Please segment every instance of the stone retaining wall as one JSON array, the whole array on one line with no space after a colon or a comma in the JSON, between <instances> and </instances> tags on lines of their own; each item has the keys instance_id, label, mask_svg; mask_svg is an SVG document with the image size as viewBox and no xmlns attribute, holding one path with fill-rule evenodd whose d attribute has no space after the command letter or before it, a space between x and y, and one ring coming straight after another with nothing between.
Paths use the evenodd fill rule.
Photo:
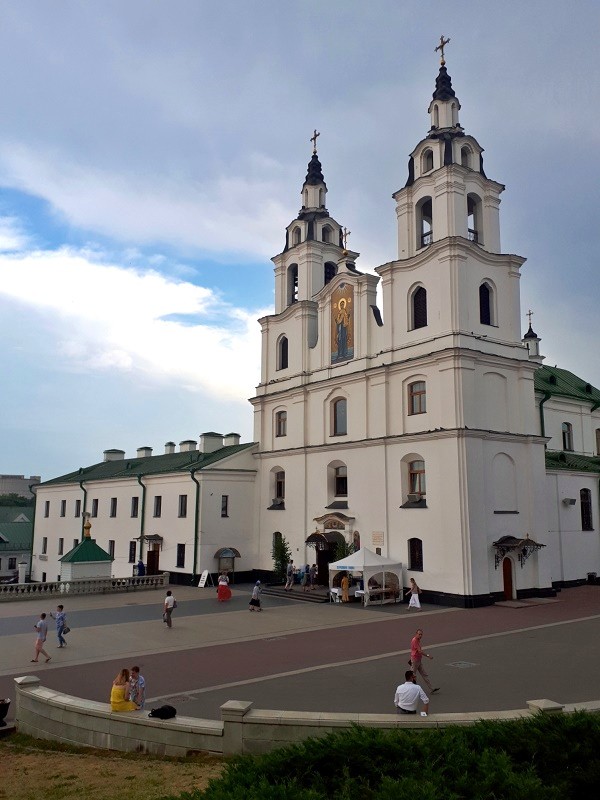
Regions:
<instances>
[{"instance_id":1,"label":"stone retaining wall","mask_svg":"<svg viewBox=\"0 0 600 800\"><path fill-rule=\"evenodd\" d=\"M17 601L31 599L37 600L41 597L51 597L56 601L68 595L119 593L140 590L154 590L166 588L169 584L170 573L164 572L158 575L138 577L116 578L90 578L49 582L34 582L19 584L0 584L0 601Z\"/></svg>"},{"instance_id":2,"label":"stone retaining wall","mask_svg":"<svg viewBox=\"0 0 600 800\"><path fill-rule=\"evenodd\" d=\"M37 738L59 741L74 745L131 752L141 752L173 756L184 756L201 751L229 755L245 753L259 754L312 737L318 737L354 724L385 729L427 729L454 725L467 726L483 719L508 720L529 717L536 713L556 713L571 712L577 709L600 713L600 700L564 706L549 700L528 701L528 708L508 711L432 714L427 717L405 715L284 711L253 709L251 701L229 701L221 707L222 721L217 721L180 716L164 721L149 719L147 711L112 713L109 704L90 701L57 692L41 686L38 677L27 676L16 679L16 724L19 731Z\"/></svg>"}]
</instances>

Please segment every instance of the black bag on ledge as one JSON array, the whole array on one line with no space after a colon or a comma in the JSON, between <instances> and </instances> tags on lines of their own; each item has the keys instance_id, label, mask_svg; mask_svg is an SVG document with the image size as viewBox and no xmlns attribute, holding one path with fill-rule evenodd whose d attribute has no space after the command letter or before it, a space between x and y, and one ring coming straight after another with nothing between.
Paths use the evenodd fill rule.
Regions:
<instances>
[{"instance_id":1,"label":"black bag on ledge","mask_svg":"<svg viewBox=\"0 0 600 800\"><path fill-rule=\"evenodd\" d=\"M177 713L175 708L170 705L164 705L157 708L152 709L148 715L151 718L155 718L163 720L169 719L175 717Z\"/></svg>"}]
</instances>

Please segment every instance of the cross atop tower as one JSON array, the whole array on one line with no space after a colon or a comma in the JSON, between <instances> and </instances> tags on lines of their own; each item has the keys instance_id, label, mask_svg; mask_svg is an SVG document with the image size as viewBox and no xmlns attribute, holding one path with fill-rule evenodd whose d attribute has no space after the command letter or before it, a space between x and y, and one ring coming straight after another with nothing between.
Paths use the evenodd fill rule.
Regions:
<instances>
[{"instance_id":1,"label":"cross atop tower","mask_svg":"<svg viewBox=\"0 0 600 800\"><path fill-rule=\"evenodd\" d=\"M313 135L310 139L310 140L313 144L313 154L317 154L317 138L321 135L315 128Z\"/></svg>"},{"instance_id":2,"label":"cross atop tower","mask_svg":"<svg viewBox=\"0 0 600 800\"><path fill-rule=\"evenodd\" d=\"M344 227L342 232L342 236L344 249L345 251L347 248L347 242L348 236L352 233L345 227Z\"/></svg>"},{"instance_id":3,"label":"cross atop tower","mask_svg":"<svg viewBox=\"0 0 600 800\"><path fill-rule=\"evenodd\" d=\"M529 310L526 315L528 316L529 322L529 326L531 329L531 317L533 316L534 312L533 312L530 310Z\"/></svg>"},{"instance_id":4,"label":"cross atop tower","mask_svg":"<svg viewBox=\"0 0 600 800\"><path fill-rule=\"evenodd\" d=\"M445 66L444 47L450 42L450 38L445 38L442 34L440 37L440 44L435 48L434 52L440 51L440 62L441 66Z\"/></svg>"}]
</instances>

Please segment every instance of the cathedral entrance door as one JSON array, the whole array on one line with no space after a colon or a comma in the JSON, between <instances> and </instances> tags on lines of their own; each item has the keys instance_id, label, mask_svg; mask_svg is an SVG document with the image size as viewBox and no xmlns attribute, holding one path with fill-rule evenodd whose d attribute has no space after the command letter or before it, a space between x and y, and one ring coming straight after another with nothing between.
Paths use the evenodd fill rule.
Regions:
<instances>
[{"instance_id":1,"label":"cathedral entrance door","mask_svg":"<svg viewBox=\"0 0 600 800\"><path fill-rule=\"evenodd\" d=\"M317 562L317 585L328 587L329 583L329 563L334 560L333 551L328 547L324 547L318 546L316 550Z\"/></svg>"},{"instance_id":2,"label":"cathedral entrance door","mask_svg":"<svg viewBox=\"0 0 600 800\"><path fill-rule=\"evenodd\" d=\"M502 562L503 578L504 600L514 600L513 587L512 564L511 558L505 557Z\"/></svg>"},{"instance_id":3,"label":"cathedral entrance door","mask_svg":"<svg viewBox=\"0 0 600 800\"><path fill-rule=\"evenodd\" d=\"M155 575L159 574L159 555L160 551L156 545L153 549L149 550L147 554L147 575Z\"/></svg>"}]
</instances>

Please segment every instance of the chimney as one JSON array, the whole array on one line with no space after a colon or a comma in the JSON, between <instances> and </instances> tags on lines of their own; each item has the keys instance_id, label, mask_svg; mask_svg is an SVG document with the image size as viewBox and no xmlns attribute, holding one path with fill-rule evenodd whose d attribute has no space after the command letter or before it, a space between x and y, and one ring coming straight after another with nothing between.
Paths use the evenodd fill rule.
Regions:
<instances>
[{"instance_id":1,"label":"chimney","mask_svg":"<svg viewBox=\"0 0 600 800\"><path fill-rule=\"evenodd\" d=\"M176 444L172 441L168 441L165 445L165 454L171 454L175 453Z\"/></svg>"},{"instance_id":2,"label":"chimney","mask_svg":"<svg viewBox=\"0 0 600 800\"><path fill-rule=\"evenodd\" d=\"M118 449L109 449L104 451L104 459L103 457L104 462L124 460L125 451Z\"/></svg>"},{"instance_id":3,"label":"chimney","mask_svg":"<svg viewBox=\"0 0 600 800\"><path fill-rule=\"evenodd\" d=\"M225 435L223 439L223 446L234 446L240 444L240 434L232 432Z\"/></svg>"},{"instance_id":4,"label":"chimney","mask_svg":"<svg viewBox=\"0 0 600 800\"><path fill-rule=\"evenodd\" d=\"M180 448L180 452L188 452L195 451L197 445L195 440L184 440L179 443Z\"/></svg>"},{"instance_id":5,"label":"chimney","mask_svg":"<svg viewBox=\"0 0 600 800\"><path fill-rule=\"evenodd\" d=\"M147 447L141 447L137 449L137 457L140 458L144 458L152 456L152 449L153 448L145 446Z\"/></svg>"},{"instance_id":6,"label":"chimney","mask_svg":"<svg viewBox=\"0 0 600 800\"><path fill-rule=\"evenodd\" d=\"M205 432L200 435L200 444L199 448L201 453L211 453L223 447L223 435L215 432Z\"/></svg>"}]
</instances>

